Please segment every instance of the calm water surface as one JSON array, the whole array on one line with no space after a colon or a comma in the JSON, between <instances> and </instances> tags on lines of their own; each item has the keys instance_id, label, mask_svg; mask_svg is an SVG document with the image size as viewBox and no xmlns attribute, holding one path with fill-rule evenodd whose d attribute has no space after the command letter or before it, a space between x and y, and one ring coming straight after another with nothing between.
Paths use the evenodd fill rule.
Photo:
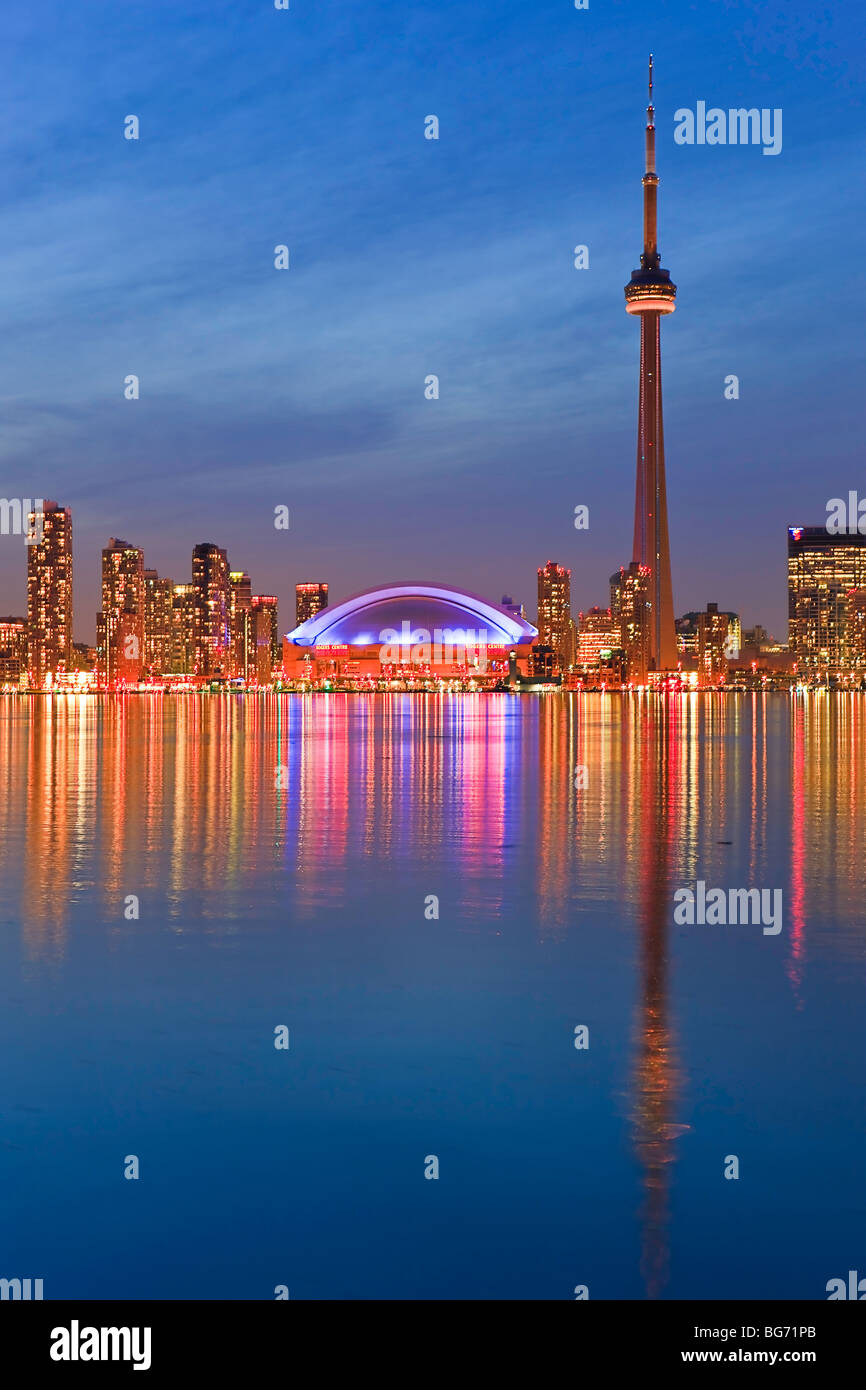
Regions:
<instances>
[{"instance_id":1,"label":"calm water surface","mask_svg":"<svg viewBox=\"0 0 866 1390\"><path fill-rule=\"evenodd\" d=\"M579 1283L595 1298L824 1298L827 1279L866 1269L864 1075L866 697L860 696L332 696L0 697L0 1277L43 1277L46 1298L272 1298L279 1283L295 1298L572 1298ZM785 921L777 937L757 926L675 926L673 892L700 879L709 886L782 889ZM124 1180L124 1158L139 1157L140 1180ZM290 1028L291 1050L275 1050L274 1029ZM426 1156L439 1157L439 1181L424 1180ZM724 1179L727 1155L739 1157L740 1179ZM589 1049L574 1048L576 1026L589 1027Z\"/></svg>"}]
</instances>

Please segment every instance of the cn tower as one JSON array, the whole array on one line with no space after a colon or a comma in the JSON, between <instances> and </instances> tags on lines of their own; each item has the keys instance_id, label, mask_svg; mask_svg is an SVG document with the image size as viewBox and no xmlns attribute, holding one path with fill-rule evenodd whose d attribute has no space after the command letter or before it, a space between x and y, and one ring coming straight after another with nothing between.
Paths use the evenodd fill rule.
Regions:
<instances>
[{"instance_id":1,"label":"cn tower","mask_svg":"<svg viewBox=\"0 0 866 1390\"><path fill-rule=\"evenodd\" d=\"M660 316L674 312L676 289L666 269L661 268L657 240L657 196L658 178L655 168L655 135L653 97L653 57L649 58L649 100L646 130L646 170L643 177L643 226L644 246L639 269L634 271L625 291L627 313L640 316L641 336L638 435L633 560L650 570L648 598L648 651L650 671L676 670L677 660L670 564L663 435L660 334Z\"/></svg>"}]
</instances>

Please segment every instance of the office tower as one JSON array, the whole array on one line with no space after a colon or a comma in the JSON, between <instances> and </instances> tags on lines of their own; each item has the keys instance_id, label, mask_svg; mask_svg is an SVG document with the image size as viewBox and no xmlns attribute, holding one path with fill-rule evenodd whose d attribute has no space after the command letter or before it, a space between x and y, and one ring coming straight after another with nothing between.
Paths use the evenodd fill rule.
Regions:
<instances>
[{"instance_id":1,"label":"office tower","mask_svg":"<svg viewBox=\"0 0 866 1390\"><path fill-rule=\"evenodd\" d=\"M651 574L649 568L632 561L627 570L622 568L610 578L611 614L620 637L619 644L625 655L626 677L632 684L645 685L650 668L651 616L650 592Z\"/></svg>"},{"instance_id":2,"label":"office tower","mask_svg":"<svg viewBox=\"0 0 866 1390\"><path fill-rule=\"evenodd\" d=\"M560 670L568 669L573 660L573 633L570 608L570 571L550 560L544 567L538 569L538 646L549 648L554 652L554 664Z\"/></svg>"},{"instance_id":3,"label":"office tower","mask_svg":"<svg viewBox=\"0 0 866 1390\"><path fill-rule=\"evenodd\" d=\"M322 610L328 607L328 583L305 582L296 585L296 626L299 626Z\"/></svg>"},{"instance_id":4,"label":"office tower","mask_svg":"<svg viewBox=\"0 0 866 1390\"><path fill-rule=\"evenodd\" d=\"M663 432L660 333L660 318L675 310L676 287L670 280L669 272L661 267L657 241L657 189L659 180L655 170L655 137L653 95L653 63L650 55L646 140L646 169L643 179L643 229L644 249L639 270L634 271L625 291L627 313L639 316L641 332L639 390L639 406L633 561L649 571L648 597L649 611L648 656L649 670L673 670L678 665L672 597Z\"/></svg>"},{"instance_id":5,"label":"office tower","mask_svg":"<svg viewBox=\"0 0 866 1390\"><path fill-rule=\"evenodd\" d=\"M619 625L613 617L611 610L595 606L586 613L579 613L577 624L577 663L582 666L592 666L598 663L603 652L609 655L611 651L620 647L620 634Z\"/></svg>"},{"instance_id":6,"label":"office tower","mask_svg":"<svg viewBox=\"0 0 866 1390\"><path fill-rule=\"evenodd\" d=\"M866 588L866 537L859 534L832 534L824 527L788 527L788 582L789 650L799 669L844 669L846 665L848 598L849 591Z\"/></svg>"},{"instance_id":7,"label":"office tower","mask_svg":"<svg viewBox=\"0 0 866 1390\"><path fill-rule=\"evenodd\" d=\"M229 619L229 571L226 551L211 543L200 543L193 549L192 568L192 582L195 593L194 614L194 669L196 675L206 678L228 675L230 652Z\"/></svg>"},{"instance_id":8,"label":"office tower","mask_svg":"<svg viewBox=\"0 0 866 1390\"><path fill-rule=\"evenodd\" d=\"M146 568L143 573L144 583L144 597L145 667L152 674L162 674L172 671L172 613L174 584L170 578L160 578L156 570Z\"/></svg>"},{"instance_id":9,"label":"office tower","mask_svg":"<svg viewBox=\"0 0 866 1390\"><path fill-rule=\"evenodd\" d=\"M28 678L35 687L42 688L48 678L71 669L73 630L73 565L71 512L46 499L41 508L41 527L36 513L30 512L28 519L29 533L42 536L27 548L28 611Z\"/></svg>"},{"instance_id":10,"label":"office tower","mask_svg":"<svg viewBox=\"0 0 866 1390\"><path fill-rule=\"evenodd\" d=\"M233 677L245 680L251 678L253 659L251 620L251 610L252 596L250 575L243 571L233 571L229 577L229 620L231 651L231 673Z\"/></svg>"},{"instance_id":11,"label":"office tower","mask_svg":"<svg viewBox=\"0 0 866 1390\"><path fill-rule=\"evenodd\" d=\"M706 610L697 615L697 656L701 682L705 684L717 684L727 672L727 661L729 626L729 616L725 613L719 613L717 603L708 603Z\"/></svg>"},{"instance_id":12,"label":"office tower","mask_svg":"<svg viewBox=\"0 0 866 1390\"><path fill-rule=\"evenodd\" d=\"M0 683L9 684L17 684L21 676L27 673L27 620L23 617L0 617Z\"/></svg>"},{"instance_id":13,"label":"office tower","mask_svg":"<svg viewBox=\"0 0 866 1390\"><path fill-rule=\"evenodd\" d=\"M252 597L251 608L255 677L256 683L260 685L268 685L281 666L281 641L278 624L277 598L274 596L256 595Z\"/></svg>"},{"instance_id":14,"label":"office tower","mask_svg":"<svg viewBox=\"0 0 866 1390\"><path fill-rule=\"evenodd\" d=\"M180 675L192 675L195 667L195 612L196 590L190 582L173 585L172 613L171 672Z\"/></svg>"},{"instance_id":15,"label":"office tower","mask_svg":"<svg viewBox=\"0 0 866 1390\"><path fill-rule=\"evenodd\" d=\"M120 684L136 684L140 678L145 664L145 592L143 551L125 540L111 538L107 547L103 549L101 569L102 608L97 620L98 669L101 682L110 687Z\"/></svg>"}]
</instances>

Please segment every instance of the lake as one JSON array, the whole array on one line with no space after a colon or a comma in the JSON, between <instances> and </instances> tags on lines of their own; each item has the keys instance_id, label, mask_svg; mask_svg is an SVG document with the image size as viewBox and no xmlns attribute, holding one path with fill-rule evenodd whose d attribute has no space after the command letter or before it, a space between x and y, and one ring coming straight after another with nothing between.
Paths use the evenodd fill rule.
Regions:
<instances>
[{"instance_id":1,"label":"lake","mask_svg":"<svg viewBox=\"0 0 866 1390\"><path fill-rule=\"evenodd\" d=\"M167 695L0 697L0 1177L0 1277L43 1278L45 1298L273 1299L282 1285L293 1299L574 1299L729 1298L826 1299L826 1281L866 1267L864 1056L866 1052L866 798L866 696L833 694L550 695ZM781 929L773 935L758 922L677 924L674 893L697 887L781 892Z\"/></svg>"}]
</instances>

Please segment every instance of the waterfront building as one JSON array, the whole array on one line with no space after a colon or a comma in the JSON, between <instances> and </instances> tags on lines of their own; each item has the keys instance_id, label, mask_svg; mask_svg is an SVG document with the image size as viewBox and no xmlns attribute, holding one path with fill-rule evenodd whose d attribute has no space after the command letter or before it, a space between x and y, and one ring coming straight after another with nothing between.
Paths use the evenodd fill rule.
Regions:
<instances>
[{"instance_id":1,"label":"waterfront building","mask_svg":"<svg viewBox=\"0 0 866 1390\"><path fill-rule=\"evenodd\" d=\"M252 595L250 575L244 571L232 571L229 575L229 622L231 654L230 659L231 674L235 679L251 680L254 667L254 652L251 627Z\"/></svg>"},{"instance_id":2,"label":"waterfront building","mask_svg":"<svg viewBox=\"0 0 866 1390\"><path fill-rule=\"evenodd\" d=\"M170 578L160 577L155 569L145 569L143 573L144 583L144 625L145 667L150 674L160 675L172 670L172 612L174 585Z\"/></svg>"},{"instance_id":3,"label":"waterfront building","mask_svg":"<svg viewBox=\"0 0 866 1390\"><path fill-rule=\"evenodd\" d=\"M50 684L54 676L71 670L73 634L73 575L72 520L70 510L46 499L39 514L31 512L28 518L29 531L40 538L27 546L28 640L27 666L30 681L37 689Z\"/></svg>"},{"instance_id":4,"label":"waterfront building","mask_svg":"<svg viewBox=\"0 0 866 1390\"><path fill-rule=\"evenodd\" d=\"M554 653L554 660L557 670L567 670L573 662L573 630L570 606L570 583L571 571L550 560L545 566L537 570L538 588L538 647L550 647Z\"/></svg>"},{"instance_id":5,"label":"waterfront building","mask_svg":"<svg viewBox=\"0 0 866 1390\"><path fill-rule=\"evenodd\" d=\"M124 540L112 538L102 552L101 573L102 607L97 619L98 670L100 682L110 688L120 684L137 684L144 669L145 593L143 550Z\"/></svg>"},{"instance_id":6,"label":"waterfront building","mask_svg":"<svg viewBox=\"0 0 866 1390\"><path fill-rule=\"evenodd\" d=\"M824 527L788 527L788 587L789 651L799 671L840 671L848 666L849 593L866 588L866 537L859 534L832 534Z\"/></svg>"},{"instance_id":7,"label":"waterfront building","mask_svg":"<svg viewBox=\"0 0 866 1390\"><path fill-rule=\"evenodd\" d=\"M630 684L646 685L650 669L651 637L651 570L633 560L626 570L623 566L610 578L611 613L616 627L619 631L619 647L623 653L624 676Z\"/></svg>"},{"instance_id":8,"label":"waterfront building","mask_svg":"<svg viewBox=\"0 0 866 1390\"><path fill-rule=\"evenodd\" d=\"M173 586L172 611L171 669L173 674L184 675L193 675L195 663L195 587L190 583L177 583Z\"/></svg>"},{"instance_id":9,"label":"waterfront building","mask_svg":"<svg viewBox=\"0 0 866 1390\"><path fill-rule=\"evenodd\" d=\"M194 672L198 677L208 679L219 676L227 677L229 673L230 655L229 610L229 569L226 551L212 543L200 543L194 547L192 559L192 582L194 593L193 622Z\"/></svg>"},{"instance_id":10,"label":"waterfront building","mask_svg":"<svg viewBox=\"0 0 866 1390\"><path fill-rule=\"evenodd\" d=\"M254 654L253 663L256 683L260 685L268 685L281 665L282 645L279 631L277 597L265 595L253 595L251 601L251 619L252 647Z\"/></svg>"}]
</instances>

